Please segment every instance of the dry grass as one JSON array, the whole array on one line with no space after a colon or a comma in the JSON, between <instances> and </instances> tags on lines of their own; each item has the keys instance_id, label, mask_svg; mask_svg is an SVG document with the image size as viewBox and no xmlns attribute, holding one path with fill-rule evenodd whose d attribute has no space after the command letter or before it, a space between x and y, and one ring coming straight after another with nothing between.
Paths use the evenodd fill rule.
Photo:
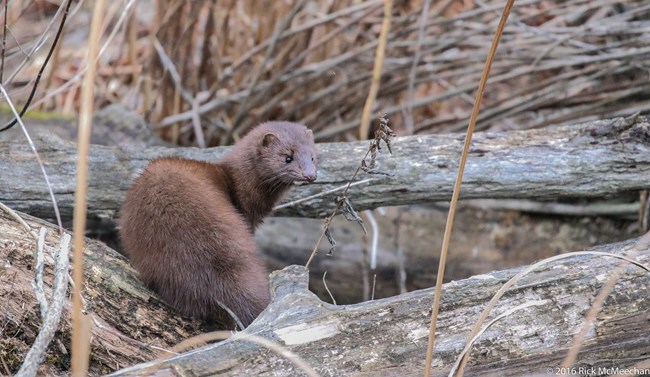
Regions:
<instances>
[{"instance_id":1,"label":"dry grass","mask_svg":"<svg viewBox=\"0 0 650 377\"><path fill-rule=\"evenodd\" d=\"M73 232L74 252L73 277L74 281L72 307L72 376L76 377L87 375L90 355L91 327L91 317L85 313L84 306L82 302L82 292L85 286L84 279L84 259L87 200L88 178L88 159L95 93L93 84L96 76L96 67L94 62L99 52L99 41L101 34L101 28L105 6L105 0L99 0L94 3L89 40L88 44L87 61L91 62L88 66L83 82L78 132L78 159L76 169L75 201L73 219Z\"/></svg>"},{"instance_id":2,"label":"dry grass","mask_svg":"<svg viewBox=\"0 0 650 377\"><path fill-rule=\"evenodd\" d=\"M102 50L96 81L97 107L120 101L144 114L164 138L186 145L213 145L230 143L259 121L279 118L303 122L314 128L318 139L357 138L364 101L370 86L375 52L381 31L383 1L337 0L325 3L306 1L265 3L254 1L201 1L161 0L156 8L147 2L121 1L110 3L103 28ZM485 99L476 130L530 128L650 110L646 60L650 55L650 8L641 0L576 0L556 3L539 0L519 1L503 37L501 51L494 64L489 95ZM414 133L461 131L470 119L471 103L503 1L448 1L432 6L425 23L419 22L424 1L412 0L396 3L388 36L380 89L372 112L387 112L400 135L406 134L403 119L412 110ZM80 73L86 68L84 52L90 4L73 5L61 45L57 49L34 100L40 109L76 114L80 106ZM55 30L50 27L47 40L18 73L11 75L30 51L57 10L56 1L13 1L9 6L6 73L10 94L23 104ZM154 47L157 40L163 48L169 64ZM417 50L419 57L413 76L411 70ZM413 77L413 95L409 95L409 76ZM175 69L179 81L171 76Z\"/></svg>"},{"instance_id":3,"label":"dry grass","mask_svg":"<svg viewBox=\"0 0 650 377\"><path fill-rule=\"evenodd\" d=\"M424 373L425 377L429 377L431 373L431 367L432 356L434 351L436 327L441 299L444 274L453 224L465 167L470 146L487 83L500 41L502 40L504 28L513 8L514 0L508 0L504 7L500 21L494 33L490 47L481 76L473 106L472 112L467 129L464 143L447 219L440 256L439 265L437 272L434 299L430 324Z\"/></svg>"}]
</instances>

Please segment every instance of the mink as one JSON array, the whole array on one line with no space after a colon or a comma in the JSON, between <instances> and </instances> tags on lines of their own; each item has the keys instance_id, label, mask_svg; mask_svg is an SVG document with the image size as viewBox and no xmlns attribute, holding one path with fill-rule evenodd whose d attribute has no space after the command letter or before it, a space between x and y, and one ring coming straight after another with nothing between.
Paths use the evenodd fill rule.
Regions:
<instances>
[{"instance_id":1,"label":"mink","mask_svg":"<svg viewBox=\"0 0 650 377\"><path fill-rule=\"evenodd\" d=\"M228 307L245 326L249 325L270 302L267 270L256 250L254 231L296 181L312 182L317 178L315 146L312 131L300 124L287 122L265 122L254 128L236 144L230 153L216 163L191 160L177 157L160 158L151 162L128 190L120 215L120 236L126 253L144 283L161 297L163 301L184 315L231 327L235 323L221 305Z\"/></svg>"}]
</instances>

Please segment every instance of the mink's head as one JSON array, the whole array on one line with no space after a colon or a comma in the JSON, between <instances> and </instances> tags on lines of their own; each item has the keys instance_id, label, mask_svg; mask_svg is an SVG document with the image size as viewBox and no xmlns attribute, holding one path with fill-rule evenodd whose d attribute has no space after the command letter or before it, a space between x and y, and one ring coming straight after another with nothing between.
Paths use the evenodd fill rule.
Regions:
<instances>
[{"instance_id":1,"label":"mink's head","mask_svg":"<svg viewBox=\"0 0 650 377\"><path fill-rule=\"evenodd\" d=\"M253 138L256 142L257 163L255 167L261 177L270 182L279 182L289 184L298 181L314 182L317 177L315 144L312 131L303 125L289 122L275 121L261 124L251 131Z\"/></svg>"}]
</instances>

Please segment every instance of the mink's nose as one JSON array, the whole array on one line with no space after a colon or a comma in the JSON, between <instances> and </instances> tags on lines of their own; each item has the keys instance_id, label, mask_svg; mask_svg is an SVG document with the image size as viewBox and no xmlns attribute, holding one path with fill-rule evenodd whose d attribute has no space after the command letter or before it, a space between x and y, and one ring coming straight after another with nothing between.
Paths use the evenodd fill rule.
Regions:
<instances>
[{"instance_id":1,"label":"mink's nose","mask_svg":"<svg viewBox=\"0 0 650 377\"><path fill-rule=\"evenodd\" d=\"M317 169L315 165L311 159L306 159L302 161L301 168L301 174L303 181L312 182L316 180L317 176Z\"/></svg>"},{"instance_id":2,"label":"mink's nose","mask_svg":"<svg viewBox=\"0 0 650 377\"><path fill-rule=\"evenodd\" d=\"M315 172L311 172L309 173L303 173L303 179L306 181L311 182L315 181L317 177L317 173Z\"/></svg>"}]
</instances>

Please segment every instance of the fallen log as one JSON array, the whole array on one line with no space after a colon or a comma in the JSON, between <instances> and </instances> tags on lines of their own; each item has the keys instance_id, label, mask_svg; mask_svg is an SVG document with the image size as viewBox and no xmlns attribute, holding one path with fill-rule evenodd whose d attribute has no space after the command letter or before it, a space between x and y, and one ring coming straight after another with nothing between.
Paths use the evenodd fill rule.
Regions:
<instances>
[{"instance_id":1,"label":"fallen log","mask_svg":"<svg viewBox=\"0 0 650 377\"><path fill-rule=\"evenodd\" d=\"M535 130L477 133L474 137L465 172L461 194L462 198L546 199L604 197L620 192L650 188L650 125L647 117L636 116L584 123L579 125ZM393 178L380 175L361 175L348 195L356 210L396 205L450 200L464 134L407 136L394 139L392 156L385 149L379 157L379 170L392 174ZM228 151L229 147L204 149L127 146L113 147L93 145L89 156L90 172L88 195L88 214L91 219L114 219L131 182L152 158L174 155L203 160L215 160ZM319 173L317 183L296 187L287 198L276 214L280 216L322 217L333 209L335 200L367 151L368 142L318 144ZM42 175L26 142L0 140L0 201L12 208L46 219L54 218L52 207ZM49 174L64 220L71 219L75 182L76 145L51 136L41 136L35 141Z\"/></svg>"},{"instance_id":2,"label":"fallen log","mask_svg":"<svg viewBox=\"0 0 650 377\"><path fill-rule=\"evenodd\" d=\"M161 349L169 348L183 339L205 331L201 323L178 317L136 278L136 274L123 256L100 242L87 239L85 253L85 286L82 294L86 302L85 312L92 317L92 331L90 375L102 375L120 368L157 357ZM0 209L0 307L2 311L0 322L0 374L8 373L15 374L29 348L38 334L41 325L40 310L32 288L35 272L34 252L37 242L15 220ZM39 375L49 376L68 375L70 366L71 300L66 300L63 316L59 328L45 355L45 363L39 368ZM20 214L33 229L44 227L49 230L46 240L46 258L59 242L59 233L54 225L27 215ZM45 293L49 292L52 285L53 265L47 263L44 275ZM5 371L3 365L10 369Z\"/></svg>"},{"instance_id":3,"label":"fallen log","mask_svg":"<svg viewBox=\"0 0 650 377\"><path fill-rule=\"evenodd\" d=\"M308 273L302 266L291 266L272 274L273 302L242 335L251 334L271 340L295 353L323 376L418 376L423 372L433 289L425 289L385 299L346 306L337 306L324 303L307 290ZM526 303L535 305L509 314L487 330L479 339L471 352L466 376L489 375L495 376L555 375L599 290L619 261L603 256L583 255L542 266L522 280L501 299L490 318ZM650 300L650 273L635 266L628 267L599 314L573 367L575 372L589 370L602 371L627 368L650 357ZM146 363L117 372L111 376L156 375L267 376L302 376L297 366L282 356L256 344L231 339L161 361ZM434 376L446 376L468 339L471 328L488 301L501 286L521 269L517 268L474 277L444 285L433 360ZM650 259L650 248L648 240L634 240L598 247L597 251L635 255L634 259L648 263ZM591 375L612 373L586 372Z\"/></svg>"},{"instance_id":4,"label":"fallen log","mask_svg":"<svg viewBox=\"0 0 650 377\"><path fill-rule=\"evenodd\" d=\"M431 289L349 306L336 306L324 303L307 290L307 272L301 267L294 266L273 274L274 303L245 331L275 341L297 353L322 375L411 375L420 373L423 366L432 294ZM558 367L596 294L619 261L599 256L582 256L547 265L530 274L505 296L495 310L498 314L531 300L544 301L544 307L535 306L516 312L500 321L484 334L471 354L468 375L488 373L517 376ZM163 355L173 345L204 330L200 324L177 317L139 282L123 257L98 242L87 241L84 296L87 303L86 310L95 322L91 346L91 375L98 375ZM637 267L629 267L617 285L598 317L578 359L578 366L625 367L650 356L650 316L650 275ZM39 308L32 291L34 241L14 219L1 212L0 217L0 257L4 262L0 275L0 306L3 310L2 360L14 373L40 327ZM259 347L238 341L225 341L163 361L140 365L117 373L121 375L135 375L156 370L157 375L175 375L178 370L184 375L296 375L295 365ZM471 327L488 300L504 282L518 272L520 267L449 283L444 286L434 366L438 376L447 372L464 345ZM48 350L41 371L43 375L65 375L69 370L70 319L68 302L60 329ZM599 247L595 250L628 255L647 265L650 261L650 246L637 239ZM59 236L51 224L27 217L31 227L49 228L48 245L57 244ZM51 265L46 270L45 286L50 286Z\"/></svg>"}]
</instances>

